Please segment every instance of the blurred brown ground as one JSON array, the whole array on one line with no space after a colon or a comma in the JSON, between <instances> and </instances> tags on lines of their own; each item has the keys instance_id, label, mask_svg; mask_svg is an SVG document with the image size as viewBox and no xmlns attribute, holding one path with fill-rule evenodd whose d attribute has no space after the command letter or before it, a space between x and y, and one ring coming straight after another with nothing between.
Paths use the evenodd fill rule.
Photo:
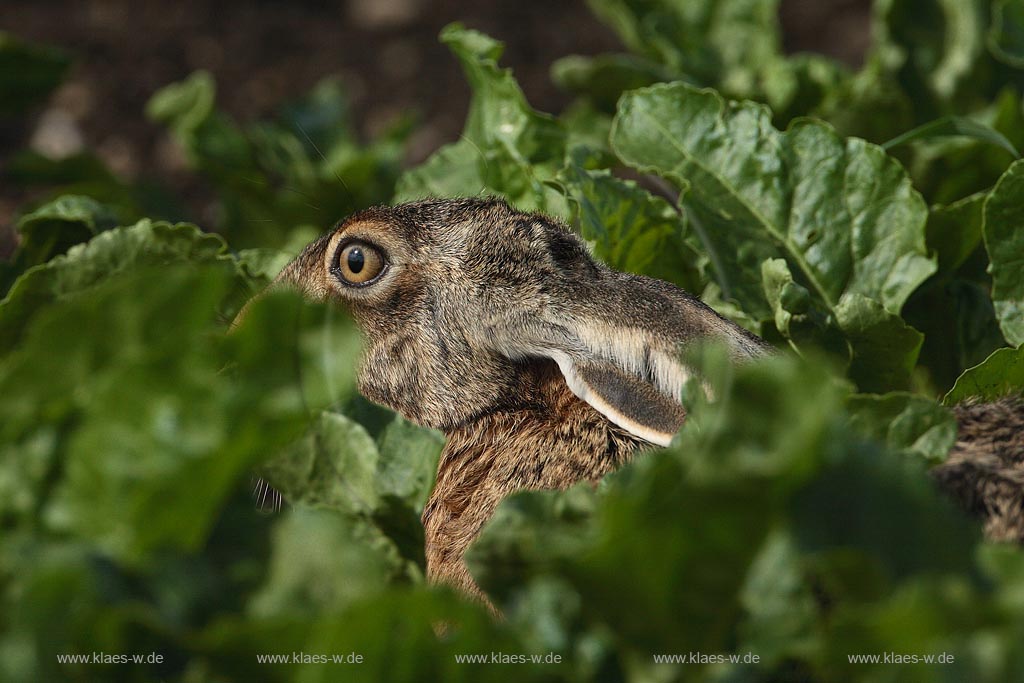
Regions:
<instances>
[{"instance_id":1,"label":"blurred brown ground","mask_svg":"<svg viewBox=\"0 0 1024 683\"><path fill-rule=\"evenodd\" d=\"M459 135L470 93L456 62L436 38L442 26L457 20L507 43L502 64L512 67L533 107L557 113L568 99L553 86L547 72L554 59L569 54L593 54L622 48L614 34L595 19L582 0L559 2L440 0L275 0L260 2L193 0L154 2L142 0L3 0L0 4L0 28L24 38L62 47L76 58L68 79L29 120L0 126L0 161L30 143L58 154L79 148L93 149L116 173L129 180L145 176L173 189L192 207L209 201L200 179L187 171L162 130L146 120L142 109L153 91L198 69L209 69L217 79L219 106L242 122L264 117L284 100L301 95L325 76L339 75L349 91L357 127L369 136L403 112L417 112L420 123L411 141L406 162L414 164ZM783 0L780 12L787 51L819 51L857 66L868 41L870 0ZM11 246L11 224L26 195L15 188L0 187L0 255Z\"/></svg>"}]
</instances>

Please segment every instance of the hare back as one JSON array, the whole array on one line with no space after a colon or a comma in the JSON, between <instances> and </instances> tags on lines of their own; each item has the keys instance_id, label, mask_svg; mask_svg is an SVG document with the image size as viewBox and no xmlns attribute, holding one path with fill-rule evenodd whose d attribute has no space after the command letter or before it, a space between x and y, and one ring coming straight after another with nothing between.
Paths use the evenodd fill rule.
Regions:
<instances>
[{"instance_id":1,"label":"hare back","mask_svg":"<svg viewBox=\"0 0 1024 683\"><path fill-rule=\"evenodd\" d=\"M986 536L993 540L1024 543L1024 400L1017 398L1005 398L992 402L969 400L954 407L953 411L958 423L958 438L945 463L932 468L931 473L941 488L951 495L967 511L983 520Z\"/></svg>"}]
</instances>

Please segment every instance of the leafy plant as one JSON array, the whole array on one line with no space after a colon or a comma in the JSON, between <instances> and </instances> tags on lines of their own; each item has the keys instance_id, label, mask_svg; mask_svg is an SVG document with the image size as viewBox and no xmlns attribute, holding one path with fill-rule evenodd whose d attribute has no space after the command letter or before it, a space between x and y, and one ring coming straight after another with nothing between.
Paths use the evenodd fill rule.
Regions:
<instances>
[{"instance_id":1,"label":"leafy plant","mask_svg":"<svg viewBox=\"0 0 1024 683\"><path fill-rule=\"evenodd\" d=\"M501 60L500 42L456 24L441 32L474 92L463 135L414 169L399 169L407 122L365 145L352 134L342 87L328 80L272 121L241 127L216 109L214 81L203 72L155 93L146 114L168 130L218 197L220 219L204 231L138 187L127 186L88 155L59 163L19 154L7 174L51 189L54 196L23 208L18 249L0 273L0 677L4 680L441 680L650 681L1015 680L1024 676L1024 554L982 541L977 527L938 493L926 473L955 442L956 424L945 403L1024 392L1024 240L1021 14L1014 1L878 0L873 44L863 68L854 72L819 55L783 55L774 3L593 0L592 7L621 37L629 53L559 60L552 77L577 98L559 117L535 111ZM469 554L472 570L509 617L502 625L448 592L424 585L421 515L443 438L357 396L353 376L360 340L346 314L273 291L255 300L230 332L239 311L306 242L352 210L380 201L483 193L563 218L611 266L673 281L784 349L776 357L737 369L715 348L693 351L713 401L695 384L685 391L690 418L672 447L644 456L593 488L524 493L505 502ZM59 80L64 58L5 36L0 39L0 98L23 114ZM248 495L254 471L274 484L290 502L278 515L257 514ZM557 654L558 664L460 664L456 654ZM851 655L951 655L946 664L852 663ZM153 652L160 662L70 663L59 656ZM361 663L266 663L259 656L360 655ZM716 656L687 664L654 658L693 653Z\"/></svg>"}]
</instances>

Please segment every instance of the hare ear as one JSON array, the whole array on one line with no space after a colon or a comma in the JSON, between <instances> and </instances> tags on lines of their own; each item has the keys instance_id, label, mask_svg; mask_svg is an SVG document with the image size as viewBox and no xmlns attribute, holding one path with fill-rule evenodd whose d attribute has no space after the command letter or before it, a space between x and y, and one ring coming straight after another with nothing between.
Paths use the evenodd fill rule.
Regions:
<instances>
[{"instance_id":1,"label":"hare ear","mask_svg":"<svg viewBox=\"0 0 1024 683\"><path fill-rule=\"evenodd\" d=\"M571 391L615 424L637 437L659 446L668 446L682 424L686 414L678 399L679 393L671 396L650 380L653 373L644 372L645 378L624 368L635 364L593 356L577 360L564 351L550 351L547 355L556 362ZM673 372L678 375L679 392L685 379L685 373L680 363Z\"/></svg>"},{"instance_id":2,"label":"hare ear","mask_svg":"<svg viewBox=\"0 0 1024 683\"><path fill-rule=\"evenodd\" d=\"M534 320L515 326L515 335L498 335L501 353L513 359L545 357L555 361L571 391L612 422L640 439L662 446L668 446L683 423L686 413L680 401L683 386L690 374L678 357L680 349L676 342L656 333L632 326L628 328L607 323L585 324Z\"/></svg>"}]
</instances>

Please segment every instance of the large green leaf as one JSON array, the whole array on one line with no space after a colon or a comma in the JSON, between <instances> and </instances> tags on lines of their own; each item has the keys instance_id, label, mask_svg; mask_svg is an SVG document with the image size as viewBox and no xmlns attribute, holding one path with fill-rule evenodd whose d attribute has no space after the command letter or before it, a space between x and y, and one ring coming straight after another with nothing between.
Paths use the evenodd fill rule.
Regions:
<instances>
[{"instance_id":1,"label":"large green leaf","mask_svg":"<svg viewBox=\"0 0 1024 683\"><path fill-rule=\"evenodd\" d=\"M250 606L251 612L258 616L294 615L300 617L315 615L326 609L335 610L379 592L388 585L388 580L403 571L400 559L393 545L372 526L357 519L324 511L301 507L289 511L274 530L274 551L267 581L253 597Z\"/></svg>"},{"instance_id":2,"label":"large green leaf","mask_svg":"<svg viewBox=\"0 0 1024 683\"><path fill-rule=\"evenodd\" d=\"M612 132L612 147L625 162L641 171L662 175L686 191L684 202L701 231L714 275L725 297L735 299L747 313L763 321L776 315L763 286L761 264L770 259L784 259L795 279L854 346L852 354L861 358L858 380L873 388L898 387L907 383L907 374L872 368L877 342L887 338L888 364L904 368L912 366L920 341L897 317L908 296L935 270L934 259L926 254L924 231L927 210L902 168L881 149L857 139L841 140L830 127L814 121L797 121L785 133L773 129L767 109L751 103L728 102L712 91L697 90L682 83L656 86L624 95Z\"/></svg>"},{"instance_id":3,"label":"large green leaf","mask_svg":"<svg viewBox=\"0 0 1024 683\"><path fill-rule=\"evenodd\" d=\"M992 298L1002 331L1007 341L1014 346L1024 344L1024 161L1018 161L1011 166L999 181L985 202L983 235L991 264L989 268L993 281Z\"/></svg>"},{"instance_id":4,"label":"large green leaf","mask_svg":"<svg viewBox=\"0 0 1024 683\"><path fill-rule=\"evenodd\" d=\"M930 210L927 225L927 242L929 249L936 253L939 273L949 273L957 269L971 254L982 240L983 213L982 209L989 193L981 192L969 196L952 204L932 206Z\"/></svg>"},{"instance_id":5,"label":"large green leaf","mask_svg":"<svg viewBox=\"0 0 1024 683\"><path fill-rule=\"evenodd\" d=\"M374 476L379 455L372 437L356 422L340 414L324 411L302 440L292 445L288 452L264 466L263 474L289 502L306 507L321 507L351 514L370 514L379 503Z\"/></svg>"},{"instance_id":6,"label":"large green leaf","mask_svg":"<svg viewBox=\"0 0 1024 683\"><path fill-rule=\"evenodd\" d=\"M20 236L17 248L9 263L0 263L0 292L5 293L16 277L29 268L44 262L55 256L63 253L76 244L87 241L99 232L116 226L118 222L115 211L88 196L64 195L37 208L19 219L17 225Z\"/></svg>"},{"instance_id":7,"label":"large green leaf","mask_svg":"<svg viewBox=\"0 0 1024 683\"><path fill-rule=\"evenodd\" d=\"M852 351L849 375L865 391L877 392L907 386L923 341L923 335L904 321L899 315L887 310L875 300L853 293L842 300L835 310L837 325L848 342Z\"/></svg>"},{"instance_id":8,"label":"large green leaf","mask_svg":"<svg viewBox=\"0 0 1024 683\"><path fill-rule=\"evenodd\" d=\"M284 299L270 298L235 335L225 339L216 308L231 284L231 275L214 266L144 267L94 286L89 294L51 303L30 322L22 348L4 357L0 373L5 420L1 440L5 445L8 485L21 484L36 492L41 521L56 532L90 540L117 557L138 560L155 547L196 548L204 539L219 507L247 468L270 454L299 431L306 418L301 384L295 381L294 355L299 328L280 324ZM20 465L37 461L42 478L34 482L8 478ZM278 316L273 322L266 318L270 309ZM26 512L7 508L4 513Z\"/></svg>"},{"instance_id":9,"label":"large green leaf","mask_svg":"<svg viewBox=\"0 0 1024 683\"><path fill-rule=\"evenodd\" d=\"M972 397L976 397L987 400L994 400L1007 395L1019 395L1024 393L1024 344L1016 349L1004 348L996 350L984 361L978 365L969 369L960 376L953 387L945 396L943 400L945 404L950 405Z\"/></svg>"},{"instance_id":10,"label":"large green leaf","mask_svg":"<svg viewBox=\"0 0 1024 683\"><path fill-rule=\"evenodd\" d=\"M883 395L862 394L849 397L848 406L855 428L887 445L894 452L900 452L922 458L934 463L943 461L956 440L957 424L952 414L936 402L922 396L901 392L895 392Z\"/></svg>"},{"instance_id":11,"label":"large green leaf","mask_svg":"<svg viewBox=\"0 0 1024 683\"><path fill-rule=\"evenodd\" d=\"M373 543L394 556L394 574L403 577L423 575L415 568L423 565L423 532L419 520L434 479L438 459L444 440L439 433L413 425L395 414L375 440L360 422L335 412L323 412L305 436L261 468L261 473L290 504L303 508L314 507L346 515L360 537L379 539Z\"/></svg>"},{"instance_id":12,"label":"large green leaf","mask_svg":"<svg viewBox=\"0 0 1024 683\"><path fill-rule=\"evenodd\" d=\"M712 91L698 90L682 84L659 85L631 93L623 99L612 133L613 146L623 160L642 171L662 174L688 190L686 200L705 225L713 249L723 266L723 283L740 301L766 318L769 312L761 290L760 265L768 257L782 256L822 302L834 307L846 293L858 293L876 300L897 313L909 294L936 268L927 254L924 243L925 208L900 167L879 148L856 139L841 140L829 127L807 120L782 133L773 129L766 109L752 103L727 102Z\"/></svg>"},{"instance_id":13,"label":"large green leaf","mask_svg":"<svg viewBox=\"0 0 1024 683\"><path fill-rule=\"evenodd\" d=\"M433 485L439 457L444 444L444 436L438 432L417 426L397 414L379 435L377 443L379 454L376 472L376 487L382 497L394 497L404 502L418 519Z\"/></svg>"},{"instance_id":14,"label":"large green leaf","mask_svg":"<svg viewBox=\"0 0 1024 683\"><path fill-rule=\"evenodd\" d=\"M48 260L55 255L63 253L72 245L86 241L99 232L116 226L116 217L112 211L92 198L86 196L64 195L46 204L19 219L17 227L21 235L19 249L29 265L34 265Z\"/></svg>"},{"instance_id":15,"label":"large green leaf","mask_svg":"<svg viewBox=\"0 0 1024 683\"><path fill-rule=\"evenodd\" d=\"M678 75L688 75L702 85L713 85L735 95L748 96L758 91L760 71L781 54L776 0L699 0L688 2L669 0L589 0L589 4L598 16L616 31L624 43L633 51L666 66Z\"/></svg>"},{"instance_id":16,"label":"large green leaf","mask_svg":"<svg viewBox=\"0 0 1024 683\"><path fill-rule=\"evenodd\" d=\"M375 440L359 422L337 412L324 412L303 439L263 467L263 473L291 504L325 508L352 514L373 515L386 506L385 498L399 499L417 518L430 491L444 439L438 432L419 427L396 414Z\"/></svg>"},{"instance_id":17,"label":"large green leaf","mask_svg":"<svg viewBox=\"0 0 1024 683\"><path fill-rule=\"evenodd\" d=\"M429 196L469 196L486 193L503 195L519 208L540 210L565 218L567 209L561 194L546 184L561 166L565 151L566 132L554 118L531 109L510 71L496 65L503 48L502 44L480 33L452 23L441 32L441 39L460 61L474 93L461 141L443 148L420 166L405 173L399 181L395 199L399 202Z\"/></svg>"},{"instance_id":18,"label":"large green leaf","mask_svg":"<svg viewBox=\"0 0 1024 683\"><path fill-rule=\"evenodd\" d=\"M706 260L699 252L699 242L689 229L679 209L669 204L665 199L652 195L634 182L620 179L605 170L586 170L579 158L568 163L557 179L566 192L574 211L581 235L589 244L594 255L617 270L647 275L672 282L691 292L698 293L704 289Z\"/></svg>"},{"instance_id":19,"label":"large green leaf","mask_svg":"<svg viewBox=\"0 0 1024 683\"><path fill-rule=\"evenodd\" d=\"M134 226L118 228L101 233L86 243L72 247L68 252L30 269L16 281L0 304L0 350L9 350L17 344L28 321L49 304L72 297L97 284L118 275L141 267L173 263L219 263L225 270L235 271L235 261L228 253L226 245L220 236L204 233L194 226L185 224L173 225L144 219Z\"/></svg>"}]
</instances>

